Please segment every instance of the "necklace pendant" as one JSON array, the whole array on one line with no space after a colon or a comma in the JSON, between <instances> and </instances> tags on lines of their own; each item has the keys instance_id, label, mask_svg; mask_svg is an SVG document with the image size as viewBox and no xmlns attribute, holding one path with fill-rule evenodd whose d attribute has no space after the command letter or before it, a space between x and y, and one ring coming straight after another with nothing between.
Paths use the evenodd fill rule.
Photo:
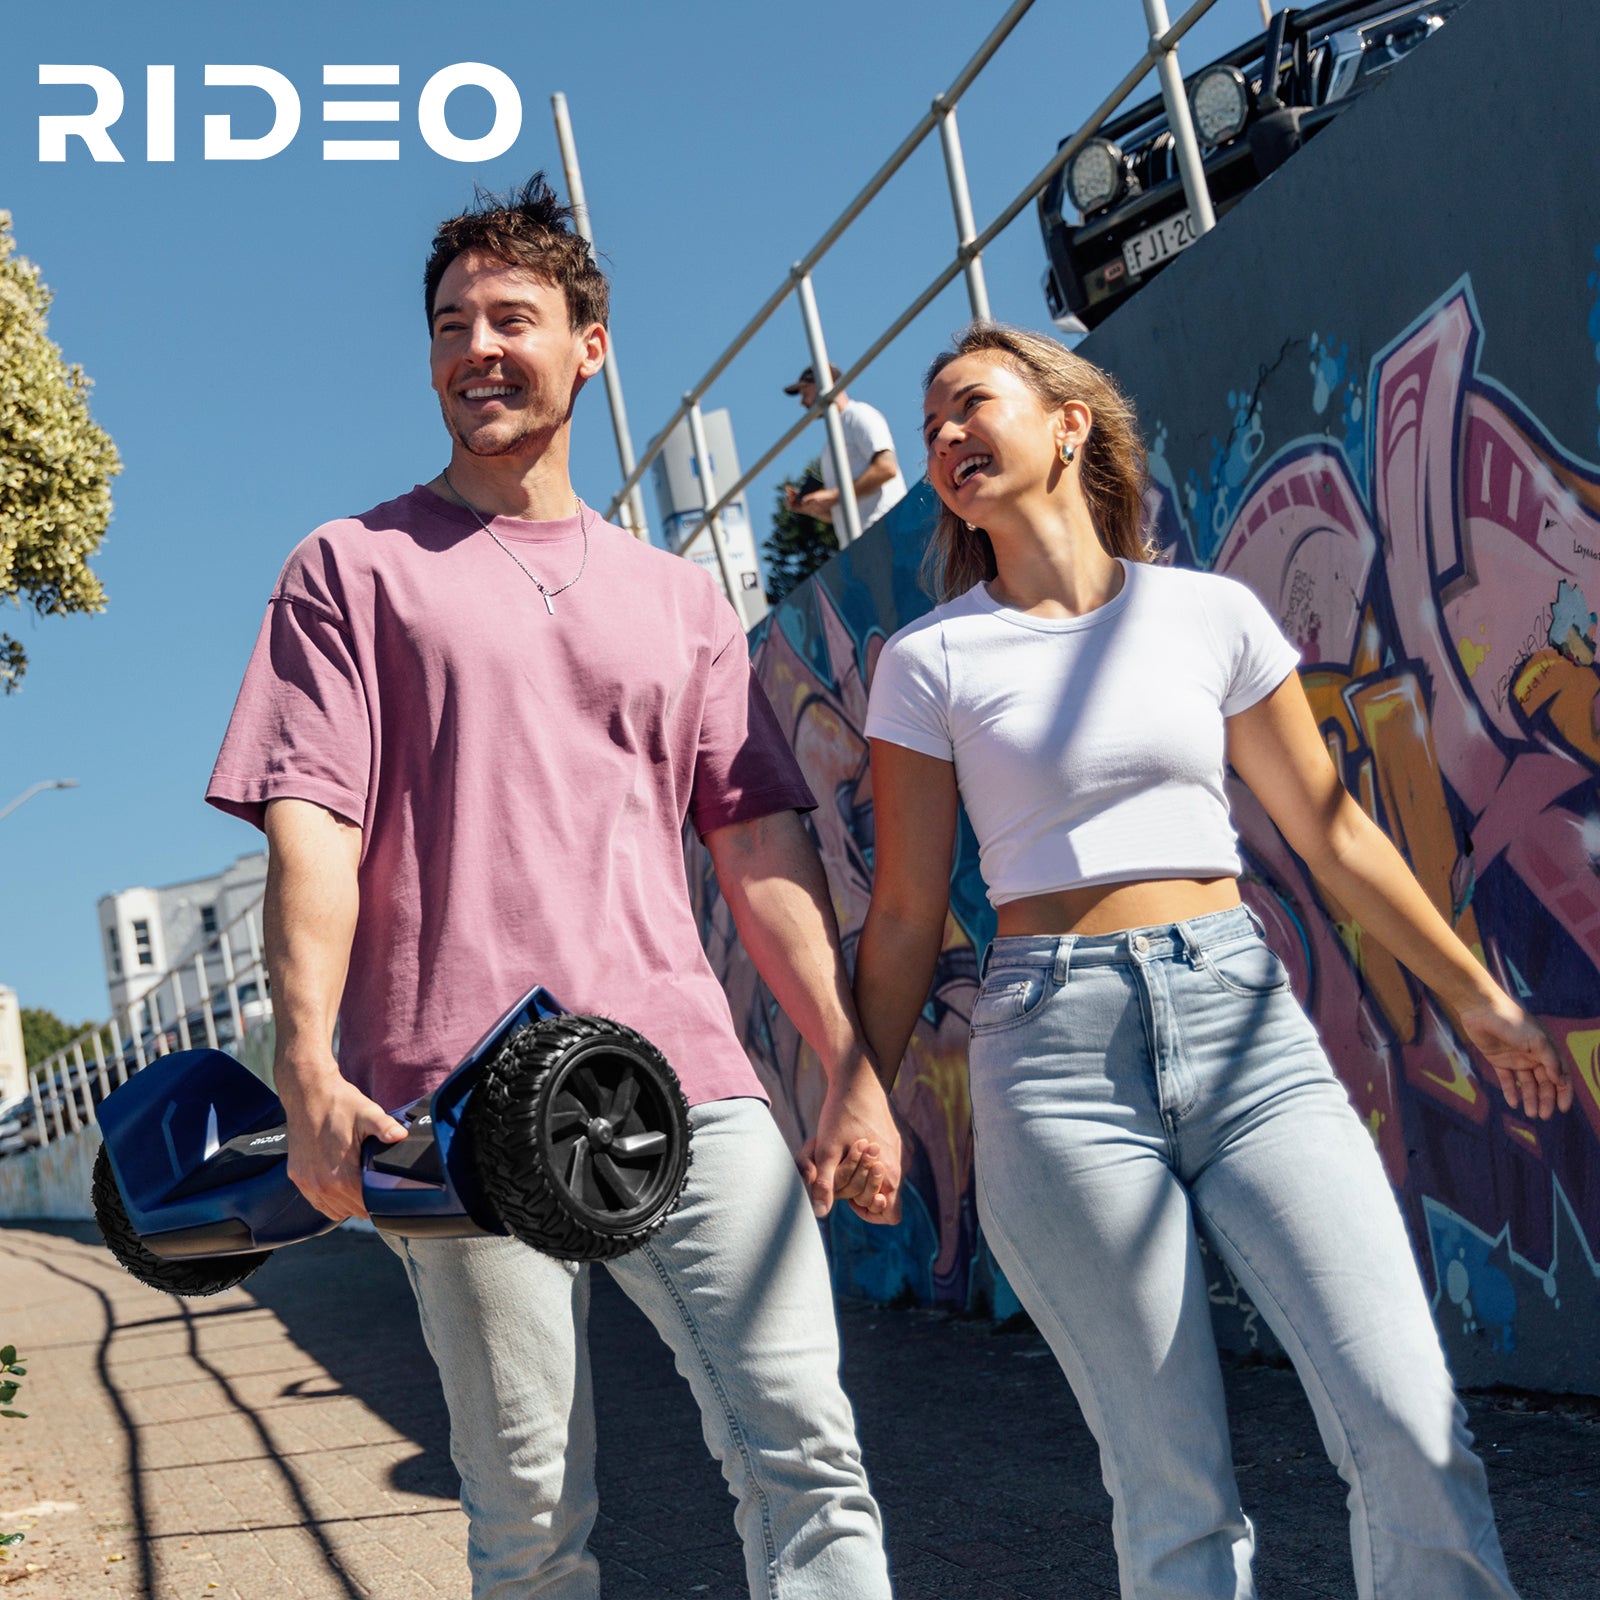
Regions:
<instances>
[{"instance_id":1,"label":"necklace pendant","mask_svg":"<svg viewBox=\"0 0 1600 1600\"><path fill-rule=\"evenodd\" d=\"M552 597L546 592L541 589L542 596L548 614L554 616L554 609Z\"/></svg>"}]
</instances>

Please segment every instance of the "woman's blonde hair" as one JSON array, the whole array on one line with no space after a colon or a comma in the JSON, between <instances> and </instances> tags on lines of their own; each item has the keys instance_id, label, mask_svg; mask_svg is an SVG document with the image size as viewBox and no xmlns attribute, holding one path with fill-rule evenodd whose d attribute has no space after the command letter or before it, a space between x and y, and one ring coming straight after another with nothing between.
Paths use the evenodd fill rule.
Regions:
<instances>
[{"instance_id":1,"label":"woman's blonde hair","mask_svg":"<svg viewBox=\"0 0 1600 1600\"><path fill-rule=\"evenodd\" d=\"M1155 555L1143 531L1146 457L1133 406L1110 376L1048 336L995 322L978 321L970 325L930 364L923 382L924 394L948 363L971 354L990 353L1012 368L1051 412L1070 400L1086 404L1092 413L1091 431L1079 454L1079 481L1097 533L1108 553L1144 563ZM938 602L946 600L997 574L992 543L984 529L973 529L941 502L941 512L922 564L921 581Z\"/></svg>"}]
</instances>

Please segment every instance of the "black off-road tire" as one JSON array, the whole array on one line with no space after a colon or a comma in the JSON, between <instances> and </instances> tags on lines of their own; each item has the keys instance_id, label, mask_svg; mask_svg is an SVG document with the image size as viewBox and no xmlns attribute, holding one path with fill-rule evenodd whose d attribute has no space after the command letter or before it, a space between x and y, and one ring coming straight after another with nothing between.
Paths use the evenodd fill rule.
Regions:
<instances>
[{"instance_id":1,"label":"black off-road tire","mask_svg":"<svg viewBox=\"0 0 1600 1600\"><path fill-rule=\"evenodd\" d=\"M229 1256L170 1259L157 1256L143 1244L128 1215L107 1153L103 1145L97 1153L93 1172L92 1197L94 1217L105 1244L119 1264L139 1281L154 1289L190 1298L218 1294L243 1282L270 1258L271 1251Z\"/></svg>"},{"instance_id":2,"label":"black off-road tire","mask_svg":"<svg viewBox=\"0 0 1600 1600\"><path fill-rule=\"evenodd\" d=\"M688 1106L676 1076L660 1051L636 1031L599 1016L562 1015L519 1029L487 1067L468 1099L461 1124L482 1189L512 1234L542 1252L566 1261L612 1260L639 1246L662 1226L683 1192L690 1160Z\"/></svg>"}]
</instances>

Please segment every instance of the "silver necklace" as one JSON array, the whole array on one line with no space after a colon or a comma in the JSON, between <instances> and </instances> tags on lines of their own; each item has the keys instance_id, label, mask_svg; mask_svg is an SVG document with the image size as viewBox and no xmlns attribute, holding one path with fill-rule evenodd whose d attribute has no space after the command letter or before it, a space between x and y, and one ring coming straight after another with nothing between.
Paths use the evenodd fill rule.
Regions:
<instances>
[{"instance_id":1,"label":"silver necklace","mask_svg":"<svg viewBox=\"0 0 1600 1600\"><path fill-rule=\"evenodd\" d=\"M547 586L529 570L512 549L503 542L480 512L456 490L446 471L441 472L441 479L464 507L470 511L490 538L503 550L540 592L548 613L554 615L553 598L575 584L582 576L586 566L588 551L588 509L580 497L575 497L583 542L583 552L578 571L565 583L553 589Z\"/></svg>"}]
</instances>

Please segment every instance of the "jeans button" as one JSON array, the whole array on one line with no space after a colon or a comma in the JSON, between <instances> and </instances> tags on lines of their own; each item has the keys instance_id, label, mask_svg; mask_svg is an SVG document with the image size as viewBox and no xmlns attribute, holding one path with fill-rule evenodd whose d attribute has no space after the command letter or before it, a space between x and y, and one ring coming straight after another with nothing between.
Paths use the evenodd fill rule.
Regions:
<instances>
[{"instance_id":1,"label":"jeans button","mask_svg":"<svg viewBox=\"0 0 1600 1600\"><path fill-rule=\"evenodd\" d=\"M1141 954L1147 953L1149 949L1149 939L1144 935L1140 934L1135 936L1133 942L1134 949Z\"/></svg>"}]
</instances>

